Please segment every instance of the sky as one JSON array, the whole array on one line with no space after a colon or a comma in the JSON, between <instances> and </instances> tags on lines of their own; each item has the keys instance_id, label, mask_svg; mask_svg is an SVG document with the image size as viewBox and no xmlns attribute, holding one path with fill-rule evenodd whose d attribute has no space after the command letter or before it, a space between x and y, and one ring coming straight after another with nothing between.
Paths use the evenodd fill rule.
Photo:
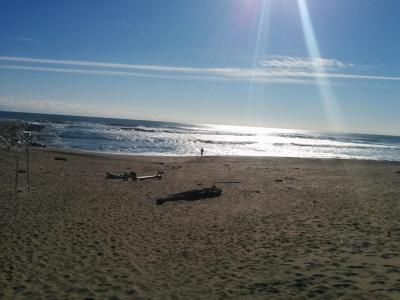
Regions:
<instances>
[{"instance_id":1,"label":"sky","mask_svg":"<svg viewBox=\"0 0 400 300\"><path fill-rule=\"evenodd\" d=\"M0 2L0 110L129 118L184 122L369 133L400 134L400 41L398 37L400 32L400 1L396 0L177 0L121 0L117 1L97 0L42 1L20 0L5 0Z\"/></svg>"}]
</instances>

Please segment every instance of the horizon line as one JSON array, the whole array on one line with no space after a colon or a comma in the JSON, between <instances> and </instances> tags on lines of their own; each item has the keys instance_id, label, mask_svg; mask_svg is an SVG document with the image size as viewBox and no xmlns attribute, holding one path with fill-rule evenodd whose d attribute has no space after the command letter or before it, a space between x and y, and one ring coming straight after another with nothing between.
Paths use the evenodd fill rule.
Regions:
<instances>
[{"instance_id":1,"label":"horizon line","mask_svg":"<svg viewBox=\"0 0 400 300\"><path fill-rule=\"evenodd\" d=\"M302 128L276 127L270 127L259 125L245 125L229 124L225 124L194 122L171 121L142 118L135 119L127 117L118 117L98 116L80 115L76 115L64 113L52 113L28 112L20 111L4 110L0 109L0 113L30 114L37 115L47 115L52 116L89 118L96 119L113 119L120 120L137 121L152 122L171 123L189 125L214 126L240 127L255 128L271 129L280 130L296 130L310 132L318 133L335 134L343 134L372 135L385 136L400 137L400 133L396 134L392 133L364 132L359 132L343 131L339 130L335 131L322 129L308 129Z\"/></svg>"}]
</instances>

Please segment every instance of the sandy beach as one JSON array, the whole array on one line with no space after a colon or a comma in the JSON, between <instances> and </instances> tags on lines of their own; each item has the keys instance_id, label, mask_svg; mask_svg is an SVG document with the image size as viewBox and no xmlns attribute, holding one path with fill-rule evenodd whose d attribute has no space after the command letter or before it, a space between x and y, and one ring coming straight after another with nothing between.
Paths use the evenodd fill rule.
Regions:
<instances>
[{"instance_id":1,"label":"sandy beach","mask_svg":"<svg viewBox=\"0 0 400 300\"><path fill-rule=\"evenodd\" d=\"M14 194L16 155L20 156L20 170L26 170L24 150L0 149L0 299L310 299L400 299L400 163L368 161L227 157L153 157L101 155L31 148L30 153L30 192L26 188L26 173L19 173L18 193ZM171 194L214 185L224 190L221 197L211 199L173 202L157 205L156 200ZM164 172L163 180L132 181L105 180L106 172L122 173L133 170L140 176ZM56 156L67 160L55 160Z\"/></svg>"}]
</instances>

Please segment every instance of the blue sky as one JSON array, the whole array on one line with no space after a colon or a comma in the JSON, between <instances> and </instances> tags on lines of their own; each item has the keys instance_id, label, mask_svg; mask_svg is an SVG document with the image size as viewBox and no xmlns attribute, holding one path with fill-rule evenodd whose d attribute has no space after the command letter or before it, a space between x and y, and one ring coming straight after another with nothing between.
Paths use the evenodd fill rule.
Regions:
<instances>
[{"instance_id":1,"label":"blue sky","mask_svg":"<svg viewBox=\"0 0 400 300\"><path fill-rule=\"evenodd\" d=\"M399 20L400 2L396 0L375 1L353 0L148 0L26 1L12 0L0 3L0 110L6 110L91 115L190 122L292 128L303 129L400 134L400 58Z\"/></svg>"}]
</instances>

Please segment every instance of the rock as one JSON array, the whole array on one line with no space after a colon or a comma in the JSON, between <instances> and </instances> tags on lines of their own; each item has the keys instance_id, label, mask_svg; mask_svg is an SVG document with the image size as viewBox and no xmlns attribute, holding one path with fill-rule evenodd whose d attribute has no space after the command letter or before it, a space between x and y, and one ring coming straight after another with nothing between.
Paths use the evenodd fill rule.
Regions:
<instances>
[{"instance_id":1,"label":"rock","mask_svg":"<svg viewBox=\"0 0 400 300\"><path fill-rule=\"evenodd\" d=\"M33 147L37 147L46 148L46 145L42 143L36 142L30 142L29 145Z\"/></svg>"},{"instance_id":2,"label":"rock","mask_svg":"<svg viewBox=\"0 0 400 300\"><path fill-rule=\"evenodd\" d=\"M32 124L28 124L25 126L25 130L30 132L35 131L40 131L44 129L46 127L40 124L30 123Z\"/></svg>"}]
</instances>

